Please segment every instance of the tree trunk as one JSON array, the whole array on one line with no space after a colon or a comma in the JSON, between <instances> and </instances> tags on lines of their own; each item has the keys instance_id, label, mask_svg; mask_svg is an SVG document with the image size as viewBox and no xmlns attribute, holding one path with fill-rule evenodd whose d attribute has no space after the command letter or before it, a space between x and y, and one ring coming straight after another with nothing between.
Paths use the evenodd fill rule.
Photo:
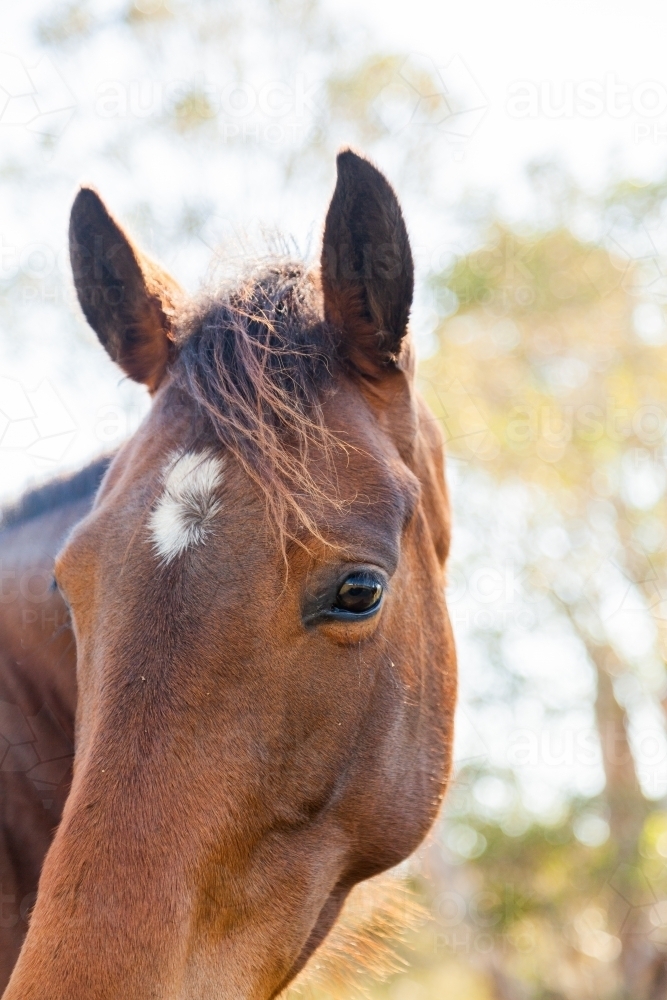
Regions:
<instances>
[{"instance_id":1,"label":"tree trunk","mask_svg":"<svg viewBox=\"0 0 667 1000\"><path fill-rule=\"evenodd\" d=\"M648 918L649 904L654 900L639 865L638 846L648 807L642 793L628 737L628 716L614 695L612 677L624 669L611 647L588 646L588 652L595 666L597 675L596 715L602 750L611 833L616 851L616 868L608 882L614 894L609 910L610 929L621 941L620 966L625 995L630 1000L665 1000L665 958L649 938L652 927Z\"/></svg>"}]
</instances>

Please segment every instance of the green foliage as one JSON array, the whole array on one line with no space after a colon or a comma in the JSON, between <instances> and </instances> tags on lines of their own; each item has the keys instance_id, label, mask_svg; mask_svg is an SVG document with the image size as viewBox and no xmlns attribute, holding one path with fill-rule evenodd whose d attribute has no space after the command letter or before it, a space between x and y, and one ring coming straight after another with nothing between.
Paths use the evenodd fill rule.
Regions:
<instances>
[{"instance_id":1,"label":"green foliage","mask_svg":"<svg viewBox=\"0 0 667 1000\"><path fill-rule=\"evenodd\" d=\"M633 754L631 727L641 703L652 702L660 720L665 686L665 626L661 599L667 585L666 543L667 334L657 258L622 256L617 239L581 240L567 224L561 207L545 215L558 223L531 236L492 216L487 219L488 241L431 281L435 293L453 292L459 307L439 325L439 349L421 368L422 388L445 433L449 453L464 471L457 499L456 529L476 540L465 549L460 575L470 577L476 565L498 559L498 536L525 582L523 597L533 611L529 629L568 632L597 679L597 695L589 703L595 716L606 789L587 797L573 791L561 799L558 816L549 823L520 820L531 812L530 794L521 787L522 767L508 775L489 760L472 771L461 771L449 804L445 841L454 845L462 821L484 847L463 848L465 868L486 900L486 921L468 907L451 944L454 952L478 939L476 961L486 968L494 997L653 998L662 974L667 905L665 814L645 801L664 797L663 779ZM479 701L503 709L527 695L551 701L551 719L559 715L554 696L531 685L508 640L522 641L511 615L505 629L472 628L470 637L494 663L495 674L515 681L486 689ZM611 217L623 219L625 236L644 225L646 211L657 212L665 189L658 183L651 192L626 182L587 204L604 233ZM515 789L504 812L484 816L469 793L485 772ZM571 205L581 205L583 196L568 185ZM514 519L502 506L512 501L521 513ZM549 779L549 761L541 758L543 778Z\"/></svg>"}]
</instances>

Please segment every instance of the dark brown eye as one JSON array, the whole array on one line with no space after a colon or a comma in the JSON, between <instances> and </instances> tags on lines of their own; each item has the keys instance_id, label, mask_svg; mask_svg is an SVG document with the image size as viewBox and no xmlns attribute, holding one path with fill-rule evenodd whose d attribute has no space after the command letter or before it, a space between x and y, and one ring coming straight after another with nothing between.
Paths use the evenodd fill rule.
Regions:
<instances>
[{"instance_id":1,"label":"dark brown eye","mask_svg":"<svg viewBox=\"0 0 667 1000\"><path fill-rule=\"evenodd\" d=\"M373 574L366 572L356 572L347 577L339 589L336 597L335 608L339 610L354 614L362 614L372 610L379 605L383 592L382 582Z\"/></svg>"}]
</instances>

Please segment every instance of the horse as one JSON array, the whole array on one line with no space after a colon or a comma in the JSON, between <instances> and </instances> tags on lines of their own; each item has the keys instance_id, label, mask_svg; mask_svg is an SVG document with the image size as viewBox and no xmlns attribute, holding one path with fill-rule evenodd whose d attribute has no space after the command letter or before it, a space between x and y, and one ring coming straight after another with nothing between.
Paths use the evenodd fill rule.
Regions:
<instances>
[{"instance_id":1,"label":"horse","mask_svg":"<svg viewBox=\"0 0 667 1000\"><path fill-rule=\"evenodd\" d=\"M353 886L400 863L418 847L433 823L449 782L457 663L444 594L450 523L441 432L415 388L415 359L408 328L415 272L407 231L396 194L380 170L350 149L337 156L337 179L326 217L318 268L278 255L252 261L234 281L189 298L168 273L136 247L93 188L80 188L70 214L70 254L76 292L85 317L114 363L152 394L151 410L139 430L111 457L30 495L5 517L0 536L0 734L4 737L0 925L4 1000L203 1000L213 995L268 1000L284 990L326 938Z\"/></svg>"}]
</instances>

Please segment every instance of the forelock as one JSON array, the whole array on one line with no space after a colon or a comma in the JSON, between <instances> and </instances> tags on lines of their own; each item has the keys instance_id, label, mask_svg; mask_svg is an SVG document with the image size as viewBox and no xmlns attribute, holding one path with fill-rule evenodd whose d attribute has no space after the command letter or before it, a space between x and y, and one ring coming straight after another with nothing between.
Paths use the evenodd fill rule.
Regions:
<instances>
[{"instance_id":1,"label":"forelock","mask_svg":"<svg viewBox=\"0 0 667 1000\"><path fill-rule=\"evenodd\" d=\"M247 273L235 287L220 289L203 297L185 315L178 332L180 352L173 370L173 385L191 399L217 445L235 457L265 495L273 522L282 533L290 533L289 524L301 525L318 534L311 511L318 506L336 503L334 483L315 482L311 467L313 455L332 467L331 453L339 444L325 427L322 406L325 395L332 389L338 364L334 333L324 320L321 292L313 275L303 264L279 260Z\"/></svg>"}]
</instances>

